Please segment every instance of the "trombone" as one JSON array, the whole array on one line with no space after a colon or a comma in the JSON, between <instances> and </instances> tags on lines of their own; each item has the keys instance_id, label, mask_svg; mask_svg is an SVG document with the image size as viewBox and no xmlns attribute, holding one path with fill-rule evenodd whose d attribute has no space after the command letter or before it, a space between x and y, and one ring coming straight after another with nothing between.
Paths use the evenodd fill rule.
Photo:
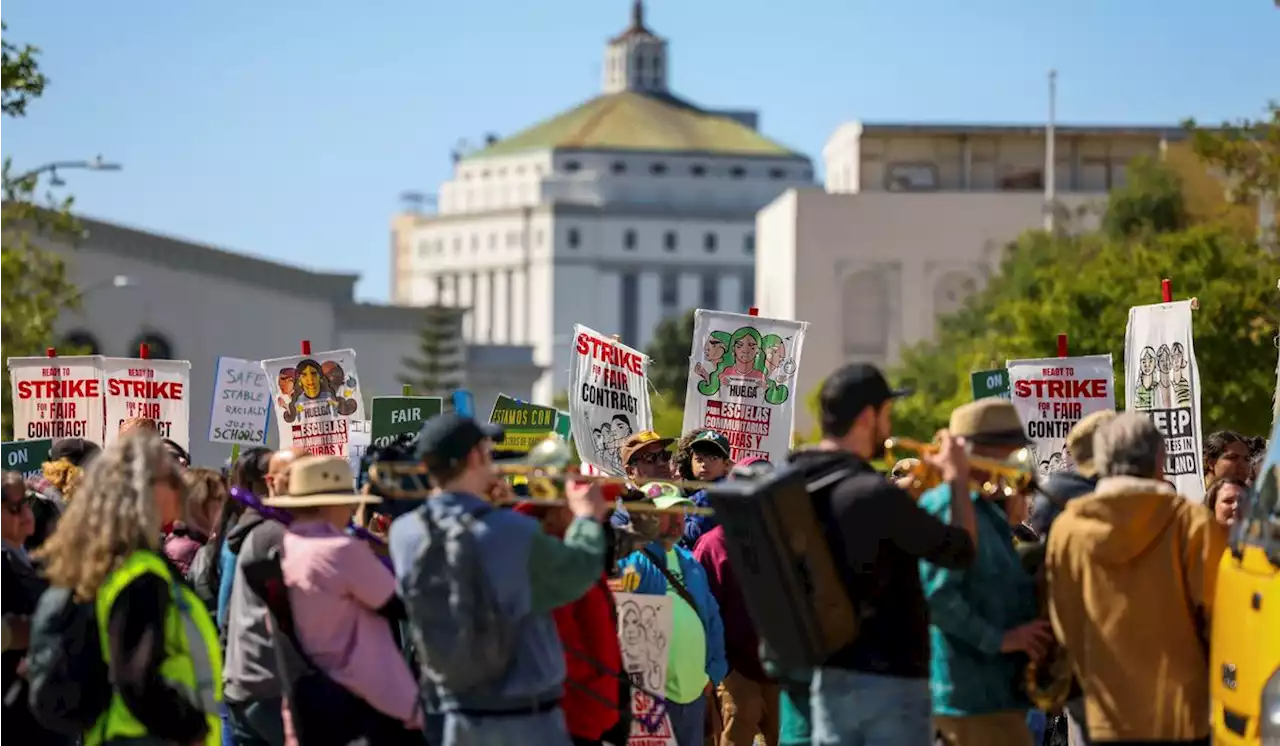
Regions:
<instances>
[{"instance_id":1,"label":"trombone","mask_svg":"<svg viewBox=\"0 0 1280 746\"><path fill-rule=\"evenodd\" d=\"M987 478L979 484L980 491L986 496L1007 498L1027 492L1035 484L1035 470L1029 449L1021 448L1003 460L971 455L969 461L972 469L985 473ZM922 456L937 452L939 447L933 444L927 444L909 438L891 437L884 442L886 460L892 463L896 461L895 451L902 450L913 452ZM928 489L941 484L941 475L923 459L909 473L919 488Z\"/></svg>"},{"instance_id":2,"label":"trombone","mask_svg":"<svg viewBox=\"0 0 1280 746\"><path fill-rule=\"evenodd\" d=\"M623 477L591 476L579 474L568 469L574 458L567 441L553 434L532 448L522 463L513 465L495 465L493 472L496 477L525 479L529 487L530 499L503 499L494 501L495 505L508 506L523 502L537 505L562 506L568 503L562 496L565 484L570 481L606 485L610 484L629 485L633 481ZM390 499L429 499L435 492L428 482L429 471L424 463L391 461L372 464L369 469L369 480L380 494ZM662 508L643 502L627 502L622 505L627 512L690 515L714 515L713 508L689 506ZM652 480L658 483L690 492L710 487L715 483L687 480Z\"/></svg>"}]
</instances>

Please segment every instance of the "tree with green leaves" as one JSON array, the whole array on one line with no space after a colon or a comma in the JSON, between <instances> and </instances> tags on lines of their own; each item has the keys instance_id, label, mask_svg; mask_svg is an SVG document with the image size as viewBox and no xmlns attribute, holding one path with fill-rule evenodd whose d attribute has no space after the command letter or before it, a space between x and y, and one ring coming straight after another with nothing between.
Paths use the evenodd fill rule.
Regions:
<instances>
[{"instance_id":1,"label":"tree with green leaves","mask_svg":"<svg viewBox=\"0 0 1280 746\"><path fill-rule=\"evenodd\" d=\"M53 344L54 330L59 311L77 306L79 295L67 278L65 265L61 258L37 245L33 238L39 235L71 244L83 232L71 212L72 198L58 199L48 192L39 200L41 169L15 175L10 158L5 158L2 171L3 213L1 225L3 246L2 281L4 300L0 313L2 317L2 345L5 357L36 356ZM7 25L3 25L4 38L0 52L3 85L2 108L5 119L25 117L30 104L42 96L48 83L38 64L39 49L33 46L12 44L7 37ZM3 369L3 439L13 438L11 387L7 365Z\"/></svg>"},{"instance_id":2,"label":"tree with green leaves","mask_svg":"<svg viewBox=\"0 0 1280 746\"><path fill-rule=\"evenodd\" d=\"M1280 258L1240 231L1219 223L1186 225L1174 178L1157 163L1136 163L1130 186L1112 193L1107 207L1116 213L1106 219L1102 231L1052 236L1040 231L1028 232L1004 248L997 273L958 312L939 319L935 338L907 348L890 376L916 393L894 406L895 433L926 438L945 425L952 409L971 400L970 372L1003 366L1006 360L1056 356L1057 334L1067 333L1071 355L1111 353L1117 382L1123 382L1125 332L1129 307L1160 302L1160 279L1171 278L1176 298L1199 298L1194 320L1194 342L1201 380L1204 431L1228 428L1249 433L1268 431L1276 354L1273 342L1280 319L1276 280L1280 275ZM816 411L816 390L809 393L807 404ZM1123 407L1123 387L1118 383L1117 405Z\"/></svg>"},{"instance_id":3,"label":"tree with green leaves","mask_svg":"<svg viewBox=\"0 0 1280 746\"><path fill-rule=\"evenodd\" d=\"M1268 117L1256 120L1245 119L1225 123L1215 128L1199 127L1193 119L1185 123L1191 131L1194 151L1207 163L1218 169L1227 180L1230 192L1237 201L1250 201L1264 195L1273 198L1280 194L1280 104L1272 101L1268 106Z\"/></svg>"},{"instance_id":4,"label":"tree with green leaves","mask_svg":"<svg viewBox=\"0 0 1280 746\"><path fill-rule=\"evenodd\" d=\"M651 384L677 405L683 409L689 372L689 361L692 348L695 310L691 309L683 315L665 319L657 325L653 338L644 353L650 358L649 377Z\"/></svg>"},{"instance_id":5,"label":"tree with green leaves","mask_svg":"<svg viewBox=\"0 0 1280 746\"><path fill-rule=\"evenodd\" d=\"M466 309L438 306L429 306L424 309L423 327L419 335L419 347L415 357L405 359L404 364L409 372L399 378L401 383L411 386L415 395L430 396L448 396L462 385L465 375L465 345L462 335L462 322Z\"/></svg>"}]
</instances>

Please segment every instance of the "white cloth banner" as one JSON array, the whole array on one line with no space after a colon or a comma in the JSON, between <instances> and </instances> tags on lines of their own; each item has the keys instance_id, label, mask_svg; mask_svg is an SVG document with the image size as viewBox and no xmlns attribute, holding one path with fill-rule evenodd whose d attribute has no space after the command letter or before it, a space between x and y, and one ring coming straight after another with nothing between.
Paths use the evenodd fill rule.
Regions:
<instances>
[{"instance_id":1,"label":"white cloth banner","mask_svg":"<svg viewBox=\"0 0 1280 746\"><path fill-rule=\"evenodd\" d=\"M104 430L104 389L100 356L73 356L52 358L38 357L8 358L7 363L11 378L14 440L84 438L101 444Z\"/></svg>"},{"instance_id":2,"label":"white cloth banner","mask_svg":"<svg viewBox=\"0 0 1280 746\"><path fill-rule=\"evenodd\" d=\"M1191 300L1134 307L1130 309L1126 331L1124 372L1127 410L1147 413L1165 437L1164 478L1174 483L1180 495L1201 502L1204 494L1201 417L1201 386L1193 343Z\"/></svg>"},{"instance_id":3,"label":"white cloth banner","mask_svg":"<svg viewBox=\"0 0 1280 746\"><path fill-rule=\"evenodd\" d=\"M307 356L295 356L261 361L271 387L282 449L299 448L316 455L348 456L349 426L352 420L365 421L366 417L356 369L356 352L350 348Z\"/></svg>"},{"instance_id":4,"label":"white cloth banner","mask_svg":"<svg viewBox=\"0 0 1280 746\"><path fill-rule=\"evenodd\" d=\"M1066 446L1066 437L1077 423L1092 412L1115 409L1114 377L1111 354L1076 357L1007 361L1011 399L1023 424L1024 431L1033 444L1034 461L1041 476L1075 467Z\"/></svg>"},{"instance_id":5,"label":"white cloth banner","mask_svg":"<svg viewBox=\"0 0 1280 746\"><path fill-rule=\"evenodd\" d=\"M798 393L794 389L807 323L700 309L696 312L682 432L709 429L725 434L731 445L731 457L735 462L748 457L762 457L775 464L783 464L790 450L791 432Z\"/></svg>"},{"instance_id":6,"label":"white cloth banner","mask_svg":"<svg viewBox=\"0 0 1280 746\"><path fill-rule=\"evenodd\" d=\"M642 353L582 325L575 325L570 376L569 405L573 437L581 460L615 476L624 476L619 447L631 434L652 428L647 372L648 358Z\"/></svg>"},{"instance_id":7,"label":"white cloth banner","mask_svg":"<svg viewBox=\"0 0 1280 746\"><path fill-rule=\"evenodd\" d=\"M153 421L161 437L170 439L189 451L190 397L190 363L185 361L103 357L102 364L106 395L106 416L104 445L110 445L118 440L121 427L126 421L139 418Z\"/></svg>"},{"instance_id":8,"label":"white cloth banner","mask_svg":"<svg viewBox=\"0 0 1280 746\"><path fill-rule=\"evenodd\" d=\"M208 435L209 442L253 446L265 444L270 420L271 386L260 362L220 356L217 361Z\"/></svg>"},{"instance_id":9,"label":"white cloth banner","mask_svg":"<svg viewBox=\"0 0 1280 746\"><path fill-rule=\"evenodd\" d=\"M655 700L646 691L665 696L665 689L673 628L672 600L670 596L642 595L624 592L613 593L616 607L623 669L636 687L631 700L632 722L627 746L676 746L668 714L663 713L659 722L656 716Z\"/></svg>"}]
</instances>

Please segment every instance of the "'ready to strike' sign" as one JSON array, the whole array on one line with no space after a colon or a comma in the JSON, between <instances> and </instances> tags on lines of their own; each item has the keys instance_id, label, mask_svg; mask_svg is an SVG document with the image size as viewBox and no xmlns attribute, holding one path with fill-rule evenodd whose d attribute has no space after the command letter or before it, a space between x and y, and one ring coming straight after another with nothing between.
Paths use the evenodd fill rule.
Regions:
<instances>
[{"instance_id":1,"label":"'ready to strike' sign","mask_svg":"<svg viewBox=\"0 0 1280 746\"><path fill-rule=\"evenodd\" d=\"M208 437L209 442L253 446L265 444L269 425L271 393L269 382L260 362L219 356L217 363Z\"/></svg>"},{"instance_id":2,"label":"'ready to strike' sign","mask_svg":"<svg viewBox=\"0 0 1280 746\"><path fill-rule=\"evenodd\" d=\"M1072 468L1074 464L1066 445L1066 437L1079 421L1092 412L1115 409L1114 378L1111 355L1088 356L1008 361L1007 365L1012 402L1017 410L1027 437L1033 444L1034 460L1041 476Z\"/></svg>"},{"instance_id":3,"label":"'ready to strike' sign","mask_svg":"<svg viewBox=\"0 0 1280 746\"><path fill-rule=\"evenodd\" d=\"M10 372L15 441L77 437L102 443L105 424L104 391L101 356L71 356L56 358L27 357L7 359Z\"/></svg>"},{"instance_id":4,"label":"'ready to strike' sign","mask_svg":"<svg viewBox=\"0 0 1280 746\"><path fill-rule=\"evenodd\" d=\"M104 447L118 441L121 428L126 421L139 419L152 421L161 437L170 439L189 451L190 362L185 361L103 357L101 361L105 393L106 427L103 440Z\"/></svg>"},{"instance_id":5,"label":"'ready to strike' sign","mask_svg":"<svg viewBox=\"0 0 1280 746\"><path fill-rule=\"evenodd\" d=\"M614 476L624 476L619 450L624 441L634 433L653 429L648 388L647 367L648 359L644 354L613 339L582 325L575 325L570 378L570 417L574 437L581 460Z\"/></svg>"}]
</instances>

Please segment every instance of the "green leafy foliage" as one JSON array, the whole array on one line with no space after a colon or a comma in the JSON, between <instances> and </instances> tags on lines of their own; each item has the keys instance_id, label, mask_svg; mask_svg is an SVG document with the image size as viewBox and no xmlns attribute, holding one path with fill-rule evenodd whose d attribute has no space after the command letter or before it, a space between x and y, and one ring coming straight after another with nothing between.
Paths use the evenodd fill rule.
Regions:
<instances>
[{"instance_id":1,"label":"green leafy foliage","mask_svg":"<svg viewBox=\"0 0 1280 746\"><path fill-rule=\"evenodd\" d=\"M2 231L3 253L2 282L4 302L0 308L4 357L41 355L47 347L54 346L54 328L59 312L78 306L79 295L67 278L64 262L56 255L43 249L33 239L38 236L73 244L83 230L71 213L72 199L58 199L48 192L38 201L40 170L14 175L10 159L6 158L3 165L2 180L3 202ZM19 46L2 39L3 83L2 107L5 118L25 117L29 103L41 96L48 82L37 66L38 48L28 45ZM3 401L3 439L13 438L11 391L8 369L4 365L2 389ZM64 345L58 348L61 354L76 354Z\"/></svg>"},{"instance_id":2,"label":"green leafy foliage","mask_svg":"<svg viewBox=\"0 0 1280 746\"><path fill-rule=\"evenodd\" d=\"M971 400L970 372L1004 365L1005 360L1056 356L1057 334L1067 333L1070 355L1112 354L1119 407L1124 407L1124 340L1129 307L1159 302L1161 278L1171 278L1176 298L1198 298L1199 307L1194 316L1195 351L1201 377L1204 432L1225 428L1259 434L1268 430L1276 354L1273 342L1280 316L1275 282L1280 275L1280 259L1234 228L1214 223L1179 228L1181 207L1169 204L1168 185L1177 181L1154 164L1144 164L1137 170L1134 189L1117 190L1111 201L1127 214L1110 222L1111 232L1051 236L1039 231L1028 232L1004 249L997 274L956 313L940 319L935 339L907 348L890 378L915 389L915 395L895 405L894 432L925 439L945 425L953 408ZM805 402L816 415L816 389Z\"/></svg>"},{"instance_id":3,"label":"green leafy foliage","mask_svg":"<svg viewBox=\"0 0 1280 746\"><path fill-rule=\"evenodd\" d=\"M694 318L695 310L690 310L683 315L666 319L659 323L650 344L644 352L650 358L649 379L652 385L667 398L682 409L684 404L693 340Z\"/></svg>"},{"instance_id":4,"label":"green leafy foliage","mask_svg":"<svg viewBox=\"0 0 1280 746\"><path fill-rule=\"evenodd\" d=\"M1267 117L1262 119L1227 122L1215 128L1202 128L1192 119L1185 124L1192 130L1192 141L1195 152L1206 162L1220 170L1227 179L1236 201L1247 201L1263 194L1280 195L1280 104L1270 102Z\"/></svg>"},{"instance_id":5,"label":"green leafy foliage","mask_svg":"<svg viewBox=\"0 0 1280 746\"><path fill-rule=\"evenodd\" d=\"M429 306L424 309L423 325L419 335L419 347L416 356L402 361L408 372L399 378L402 384L411 386L415 395L447 397L461 385L465 366L465 350L462 335L462 318L464 310L441 306Z\"/></svg>"}]
</instances>

